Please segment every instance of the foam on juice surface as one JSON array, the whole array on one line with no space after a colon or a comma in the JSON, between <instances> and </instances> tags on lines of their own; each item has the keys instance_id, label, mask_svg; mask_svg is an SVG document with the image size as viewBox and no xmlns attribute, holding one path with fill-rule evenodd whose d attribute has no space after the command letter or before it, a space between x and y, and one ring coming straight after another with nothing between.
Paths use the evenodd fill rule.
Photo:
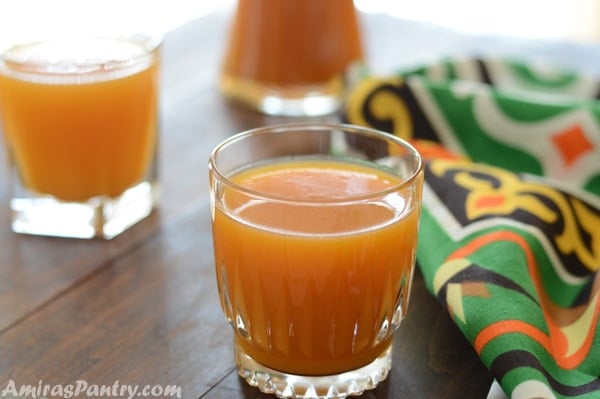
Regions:
<instances>
[{"instance_id":1,"label":"foam on juice surface","mask_svg":"<svg viewBox=\"0 0 600 399\"><path fill-rule=\"evenodd\" d=\"M103 38L83 38L75 39L56 40L18 45L7 50L2 56L2 61L0 65L0 73L22 80L50 84L77 84L114 79L132 74L148 68L152 60L151 55L143 45L131 41Z\"/></svg>"}]
</instances>

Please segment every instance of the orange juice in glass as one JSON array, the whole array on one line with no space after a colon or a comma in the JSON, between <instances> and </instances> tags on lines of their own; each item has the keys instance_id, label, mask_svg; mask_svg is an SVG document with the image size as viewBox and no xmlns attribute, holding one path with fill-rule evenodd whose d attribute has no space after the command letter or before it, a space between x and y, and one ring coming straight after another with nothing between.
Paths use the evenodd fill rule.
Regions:
<instances>
[{"instance_id":1,"label":"orange juice in glass","mask_svg":"<svg viewBox=\"0 0 600 399\"><path fill-rule=\"evenodd\" d=\"M135 38L98 38L59 39L17 45L4 52L0 61L0 113L14 181L11 205L13 212L12 230L23 233L84 238L100 237L112 238L148 215L156 204L156 159L158 131L158 61L159 41L140 36Z\"/></svg>"},{"instance_id":2,"label":"orange juice in glass","mask_svg":"<svg viewBox=\"0 0 600 399\"><path fill-rule=\"evenodd\" d=\"M232 21L223 62L220 87L225 96L246 104L267 114L297 116L315 116L336 112L345 89L361 70L364 57L360 26L353 0L238 0L236 11Z\"/></svg>"},{"instance_id":3,"label":"orange juice in glass","mask_svg":"<svg viewBox=\"0 0 600 399\"><path fill-rule=\"evenodd\" d=\"M263 391L290 398L308 398L343 397L373 388L386 377L390 368L394 333L406 314L413 273L423 178L421 158L411 146L399 138L369 129L344 125L291 125L258 128L236 135L220 144L211 155L209 165L216 274L222 308L234 331L234 351L239 374Z\"/></svg>"}]
</instances>

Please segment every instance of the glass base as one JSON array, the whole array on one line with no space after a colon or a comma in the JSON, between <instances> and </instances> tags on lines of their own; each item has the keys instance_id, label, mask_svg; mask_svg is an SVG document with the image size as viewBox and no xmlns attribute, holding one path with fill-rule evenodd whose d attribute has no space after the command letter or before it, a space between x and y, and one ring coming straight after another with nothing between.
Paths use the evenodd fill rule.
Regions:
<instances>
[{"instance_id":1,"label":"glass base","mask_svg":"<svg viewBox=\"0 0 600 399\"><path fill-rule=\"evenodd\" d=\"M267 115L298 117L312 117L328 115L336 112L341 105L342 97L345 84L342 76L330 80L319 84L302 86L286 87L265 84L253 81L240 79L225 74L221 77L220 90L226 97L244 104Z\"/></svg>"},{"instance_id":2,"label":"glass base","mask_svg":"<svg viewBox=\"0 0 600 399\"><path fill-rule=\"evenodd\" d=\"M245 379L249 385L259 388L262 392L275 395L280 398L307 399L341 399L351 396L361 395L366 390L373 389L386 378L391 368L392 360L393 343L378 357L369 364L357 369L334 375L314 376L303 376L286 373L271 369L257 362L252 358L238 345L234 343L234 352L239 375Z\"/></svg>"},{"instance_id":3,"label":"glass base","mask_svg":"<svg viewBox=\"0 0 600 399\"><path fill-rule=\"evenodd\" d=\"M117 198L98 197L85 202L71 202L61 201L49 196L32 196L12 199L10 204L12 213L12 230L17 233L50 236L88 239L95 238L112 239L149 215L158 203L158 188L156 183L142 182L126 191Z\"/></svg>"}]
</instances>

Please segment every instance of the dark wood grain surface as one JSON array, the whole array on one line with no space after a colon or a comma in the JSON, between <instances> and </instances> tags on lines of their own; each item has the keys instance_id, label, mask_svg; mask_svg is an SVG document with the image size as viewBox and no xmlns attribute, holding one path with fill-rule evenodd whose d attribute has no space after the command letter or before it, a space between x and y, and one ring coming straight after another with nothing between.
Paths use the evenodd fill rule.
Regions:
<instances>
[{"instance_id":1,"label":"dark wood grain surface","mask_svg":"<svg viewBox=\"0 0 600 399\"><path fill-rule=\"evenodd\" d=\"M0 394L11 380L18 386L28 384L68 385L83 380L90 384L180 385L183 398L231 399L268 398L237 377L232 356L232 334L219 308L213 265L207 175L207 155L218 142L236 132L262 125L294 121L261 115L224 101L217 90L216 83L230 13L224 9L189 22L166 35L163 48L161 112L162 123L160 164L163 193L160 210L113 241L59 239L16 235L9 230L8 181L5 154L0 155L0 384ZM408 316L395 338L394 366L389 378L376 389L365 394L364 398L485 398L493 379L446 313L425 288L421 275L417 272ZM443 56L469 54L511 55L554 60L589 70L600 64L600 50L594 47L559 43L527 42L495 38L473 37L431 26L384 16L361 14L368 57L374 72L386 72L407 64L429 61Z\"/></svg>"}]
</instances>

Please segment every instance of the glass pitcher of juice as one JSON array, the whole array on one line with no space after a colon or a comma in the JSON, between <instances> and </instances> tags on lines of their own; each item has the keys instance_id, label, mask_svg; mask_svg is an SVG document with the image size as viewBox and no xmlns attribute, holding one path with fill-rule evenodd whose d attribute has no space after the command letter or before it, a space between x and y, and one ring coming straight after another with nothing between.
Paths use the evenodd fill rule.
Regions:
<instances>
[{"instance_id":1,"label":"glass pitcher of juice","mask_svg":"<svg viewBox=\"0 0 600 399\"><path fill-rule=\"evenodd\" d=\"M266 114L294 116L313 116L330 114L338 109L345 89L360 72L364 61L360 27L356 10L352 0L238 0L236 12L233 18L228 45L226 49L220 82L220 88L224 96L245 104Z\"/></svg>"}]
</instances>

